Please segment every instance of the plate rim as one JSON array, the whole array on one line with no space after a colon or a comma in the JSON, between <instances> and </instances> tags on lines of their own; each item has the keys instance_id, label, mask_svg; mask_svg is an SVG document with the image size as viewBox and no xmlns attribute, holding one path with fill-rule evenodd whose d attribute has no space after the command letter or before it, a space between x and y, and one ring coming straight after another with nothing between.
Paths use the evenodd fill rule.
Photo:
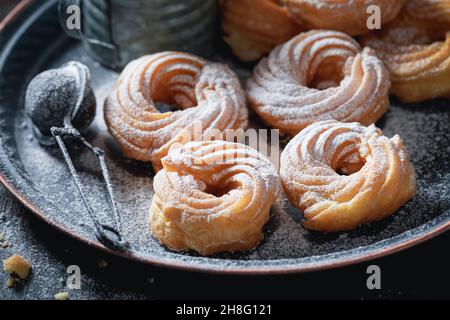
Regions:
<instances>
[{"instance_id":1,"label":"plate rim","mask_svg":"<svg viewBox=\"0 0 450 320\"><path fill-rule=\"evenodd\" d=\"M357 264L396 253L424 242L449 230L450 226L450 218L443 222L438 222L439 216L422 225L404 232L396 236L385 239L366 246L317 256L289 259L279 259L280 265L258 266L229 266L225 268L221 264L215 265L210 263L198 264L174 258L153 258L148 255L144 255L136 251L125 253L112 250L97 242L78 235L62 224L50 220L43 211L35 204L15 185L14 181L9 181L3 160L0 159L0 181L13 196L38 218L65 235L96 249L127 259L137 261L148 265L185 271L218 274L253 275L296 274L332 269ZM22 0L11 12L0 26L1 33L26 10L34 2L30 0ZM283 264L283 260L298 260L299 264ZM324 261L306 262L313 257L322 257ZM340 258L330 258L335 254L345 255ZM362 253L351 253L363 247ZM45 199L44 195L37 192L38 197ZM388 246L382 244L389 241L394 242ZM406 233L416 232L408 237ZM425 227L431 222L431 226Z\"/></svg>"},{"instance_id":2,"label":"plate rim","mask_svg":"<svg viewBox=\"0 0 450 320\"><path fill-rule=\"evenodd\" d=\"M320 271L338 268L361 263L369 261L396 253L420 244L445 232L450 229L450 219L443 223L428 228L428 230L422 231L417 230L426 225L426 224L420 226L402 233L394 237L388 238L363 247L321 255L324 262L301 262L318 256L313 256L294 259L283 259L275 260L281 263L277 266L256 266L238 267L234 266L224 269L222 265L215 265L206 263L202 264L194 264L182 261L182 259L165 259L155 258L133 251L128 254L112 250L95 241L88 239L70 231L66 226L56 223L51 220L18 189L4 177L3 168L0 168L0 181L13 195L17 199L32 213L47 224L67 236L96 249L110 254L156 267L173 269L183 271L217 274L242 275L278 275L297 274ZM298 260L299 264L282 264L283 260ZM347 254L342 258L335 258L326 260L326 258L336 254ZM405 238L405 234L418 231L418 234ZM364 247L364 252L357 254L351 252ZM387 246L381 243L394 240L394 244ZM432 223L439 218L435 218L428 223ZM245 260L250 263L253 260Z\"/></svg>"}]
</instances>

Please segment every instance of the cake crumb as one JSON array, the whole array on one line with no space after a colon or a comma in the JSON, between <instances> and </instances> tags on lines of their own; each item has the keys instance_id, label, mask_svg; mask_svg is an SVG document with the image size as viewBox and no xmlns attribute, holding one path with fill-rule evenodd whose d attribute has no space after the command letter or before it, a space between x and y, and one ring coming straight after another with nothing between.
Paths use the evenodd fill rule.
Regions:
<instances>
[{"instance_id":1,"label":"cake crumb","mask_svg":"<svg viewBox=\"0 0 450 320\"><path fill-rule=\"evenodd\" d=\"M13 277L9 277L6 283L7 288L9 289L13 288L13 287L15 283L15 281Z\"/></svg>"},{"instance_id":2,"label":"cake crumb","mask_svg":"<svg viewBox=\"0 0 450 320\"><path fill-rule=\"evenodd\" d=\"M14 255L7 259L3 261L3 263L4 271L8 273L17 275L21 279L23 280L27 278L29 274L31 267L30 263L26 260L20 256L16 254L14 254Z\"/></svg>"},{"instance_id":3,"label":"cake crumb","mask_svg":"<svg viewBox=\"0 0 450 320\"><path fill-rule=\"evenodd\" d=\"M107 268L108 266L108 262L105 260L100 260L98 263L98 267L101 269Z\"/></svg>"},{"instance_id":4,"label":"cake crumb","mask_svg":"<svg viewBox=\"0 0 450 320\"><path fill-rule=\"evenodd\" d=\"M69 296L68 292L62 292L55 294L54 297L55 300L59 300L62 301L71 299L69 297Z\"/></svg>"}]
</instances>

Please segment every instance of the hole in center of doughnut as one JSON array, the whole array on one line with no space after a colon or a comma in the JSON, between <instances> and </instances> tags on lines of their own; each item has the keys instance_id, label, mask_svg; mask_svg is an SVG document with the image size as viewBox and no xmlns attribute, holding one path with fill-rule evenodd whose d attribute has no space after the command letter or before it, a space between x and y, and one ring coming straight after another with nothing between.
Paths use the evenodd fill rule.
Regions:
<instances>
[{"instance_id":1,"label":"hole in center of doughnut","mask_svg":"<svg viewBox=\"0 0 450 320\"><path fill-rule=\"evenodd\" d=\"M341 57L329 57L321 62L319 66L314 70L312 70L308 77L308 87L323 90L334 87L338 87L345 76L344 72L345 60Z\"/></svg>"},{"instance_id":2,"label":"hole in center of doughnut","mask_svg":"<svg viewBox=\"0 0 450 320\"><path fill-rule=\"evenodd\" d=\"M349 176L360 171L364 165L364 163L362 164L350 164L340 167L335 170L339 175L345 176Z\"/></svg>"},{"instance_id":3,"label":"hole in center of doughnut","mask_svg":"<svg viewBox=\"0 0 450 320\"><path fill-rule=\"evenodd\" d=\"M180 74L174 71L167 73L159 79L155 80L154 87L146 93L148 99L152 100L157 110L162 113L169 112L173 112L179 110L183 110L197 106L197 99L195 93L195 75L188 73L190 72L185 73L181 72Z\"/></svg>"},{"instance_id":4,"label":"hole in center of doughnut","mask_svg":"<svg viewBox=\"0 0 450 320\"><path fill-rule=\"evenodd\" d=\"M227 194L238 187L238 186L232 184L228 184L226 185L221 186L219 185L214 186L208 185L208 186L205 192L209 194L219 198Z\"/></svg>"},{"instance_id":5,"label":"hole in center of doughnut","mask_svg":"<svg viewBox=\"0 0 450 320\"><path fill-rule=\"evenodd\" d=\"M337 174L344 176L348 176L354 174L358 172L363 168L367 161L363 158L357 153L353 153L347 157L345 157L339 160L337 164L335 165L334 169Z\"/></svg>"},{"instance_id":6,"label":"hole in center of doughnut","mask_svg":"<svg viewBox=\"0 0 450 320\"><path fill-rule=\"evenodd\" d=\"M174 112L180 109L179 107L175 106L175 105L158 102L156 102L155 105L158 111L162 113L173 112Z\"/></svg>"}]
</instances>

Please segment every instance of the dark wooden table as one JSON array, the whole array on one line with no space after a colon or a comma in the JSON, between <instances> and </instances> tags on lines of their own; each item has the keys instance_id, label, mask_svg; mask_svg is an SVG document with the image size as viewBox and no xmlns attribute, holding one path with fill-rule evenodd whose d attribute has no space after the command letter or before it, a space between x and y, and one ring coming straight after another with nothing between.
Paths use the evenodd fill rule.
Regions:
<instances>
[{"instance_id":1,"label":"dark wooden table","mask_svg":"<svg viewBox=\"0 0 450 320\"><path fill-rule=\"evenodd\" d=\"M444 235L401 253L372 262L329 271L300 275L244 277L224 276L190 273L154 268L103 254L87 247L59 233L36 218L6 191L4 187L0 185L0 234L4 235L10 245L6 248L0 248L0 261L15 253L20 254L32 263L32 272L30 278L11 289L6 288L7 275L0 272L0 299L52 299L55 293L66 291L65 285L67 276L66 270L69 265L79 265L82 272L82 286L80 290L69 290L71 299L287 299L350 298L354 299L391 298L450 298L450 286L448 248L450 241L450 232ZM382 272L382 291L369 291L366 286L366 268L372 264L380 265ZM6 13L16 1L2 0L0 4L0 17Z\"/></svg>"}]
</instances>

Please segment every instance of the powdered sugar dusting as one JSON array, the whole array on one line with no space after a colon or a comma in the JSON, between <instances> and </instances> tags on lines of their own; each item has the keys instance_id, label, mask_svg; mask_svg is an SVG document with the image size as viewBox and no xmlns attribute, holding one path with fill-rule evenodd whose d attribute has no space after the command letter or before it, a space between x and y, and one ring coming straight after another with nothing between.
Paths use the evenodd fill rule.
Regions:
<instances>
[{"instance_id":1,"label":"powdered sugar dusting","mask_svg":"<svg viewBox=\"0 0 450 320\"><path fill-rule=\"evenodd\" d=\"M350 37L340 32L328 31L312 31L298 36L287 43L276 48L267 59L263 59L258 65L248 83L248 94L251 105L258 114L265 122L290 134L294 135L311 123L322 120L332 119L348 122L356 121L368 125L377 120L386 110L388 106L389 76L381 61L374 54L370 49L365 49L361 54L359 45ZM344 77L339 86L321 90L308 87L311 81L330 58L341 62L336 64L338 69L348 63L344 71Z\"/></svg>"},{"instance_id":2,"label":"powdered sugar dusting","mask_svg":"<svg viewBox=\"0 0 450 320\"><path fill-rule=\"evenodd\" d=\"M257 245L263 237L262 231L264 224L268 221L270 208L280 192L281 186L278 174L271 162L256 151L244 145L221 141L208 142L191 142L184 145L173 145L167 156L162 159L163 169L156 175L154 183L155 194L152 201L151 218L152 234L171 249L184 251L192 249L204 255L209 255L216 252L251 249Z\"/></svg>"},{"instance_id":3,"label":"powdered sugar dusting","mask_svg":"<svg viewBox=\"0 0 450 320\"><path fill-rule=\"evenodd\" d=\"M237 78L227 66L219 64L208 63L202 59L185 53L166 52L140 58L129 64L122 74L114 90L108 97L105 104L105 119L110 131L128 156L134 159L153 162L155 168L161 168L160 159L167 154L170 145L185 138L191 139L195 136L194 129L194 124L198 124L203 134L207 134L213 130L222 133L227 129L238 129L247 126L248 118L244 95ZM184 109L173 112L160 113L156 107L155 102L172 103L177 103L179 108Z\"/></svg>"},{"instance_id":4,"label":"powdered sugar dusting","mask_svg":"<svg viewBox=\"0 0 450 320\"><path fill-rule=\"evenodd\" d=\"M283 152L281 160L281 175L286 192L293 203L304 211L307 221L306 226L315 230L326 231L348 230L355 228L359 224L377 221L391 214L416 194L414 169L411 164L406 147L398 136L393 139L388 139L373 125L367 128L357 123L344 123L330 120L315 123L306 128L289 143ZM342 176L339 171L347 174Z\"/></svg>"},{"instance_id":5,"label":"powdered sugar dusting","mask_svg":"<svg viewBox=\"0 0 450 320\"><path fill-rule=\"evenodd\" d=\"M208 259L199 257L194 253L178 254L164 248L150 235L148 219L150 206L153 196L152 186L154 174L148 164L127 159L118 149L105 127L101 107L87 139L107 151L108 166L111 170L115 193L122 217L125 238L131 242L134 255L171 263L177 262L196 267L207 266L222 270L238 268L273 266L294 267L302 263L313 263L321 259L338 259L345 250L354 250L356 254L365 252L365 247L404 233L413 234L411 230L418 227L422 230L427 227L432 219L442 217L441 221L448 219L450 212L450 140L449 124L450 120L449 103L445 100L435 100L416 105L402 104L393 99L390 110L377 124L389 138L398 133L407 146L418 177L418 195L394 215L380 222L363 226L354 231L329 235L308 231L301 226L302 213L290 204L284 193L273 207L270 220L264 231L265 239L255 250L245 253L223 254ZM77 192L63 161L57 150L42 148L35 140L30 126L24 126L24 117L21 113L16 120L16 139L20 158L35 187L59 209L54 213L50 210L45 212L51 220L70 229L73 233L95 242L88 218L84 215L84 207L77 197ZM101 67L87 56L80 45L59 48L60 58L40 68L47 69L77 58L91 68L94 88L98 99L98 105L102 105L118 75ZM108 206L102 203L105 193L101 177L98 173L96 161L80 150L71 149L76 156L76 166L82 174L82 180L98 213ZM248 68L238 68L228 57L218 56L213 59L232 65L244 81L250 73ZM264 127L254 113L251 118L251 127Z\"/></svg>"}]
</instances>

